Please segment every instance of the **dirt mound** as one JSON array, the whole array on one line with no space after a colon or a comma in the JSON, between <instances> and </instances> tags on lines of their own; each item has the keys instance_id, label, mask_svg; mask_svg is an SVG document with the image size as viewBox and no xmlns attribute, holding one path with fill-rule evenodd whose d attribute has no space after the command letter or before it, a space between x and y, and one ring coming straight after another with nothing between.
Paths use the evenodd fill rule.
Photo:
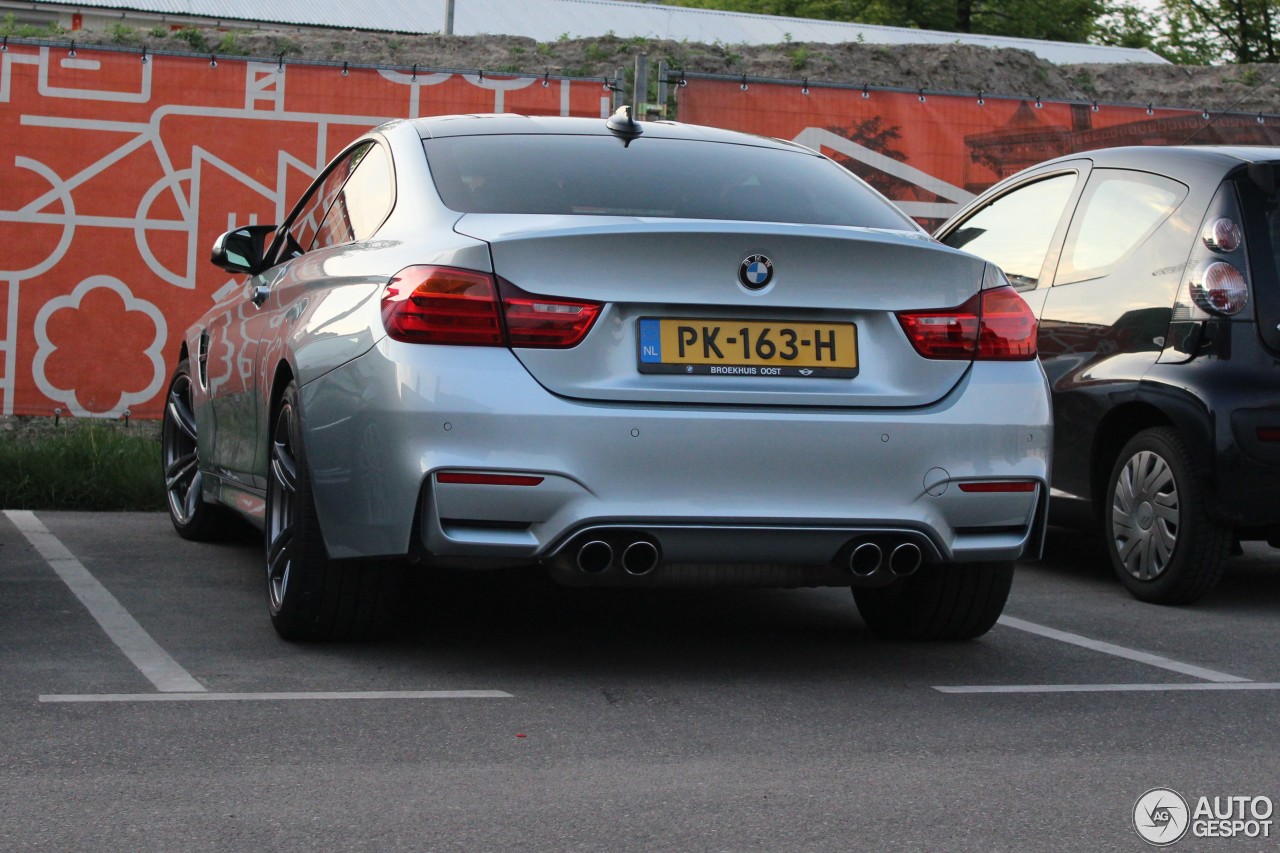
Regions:
<instances>
[{"instance_id":1,"label":"dirt mound","mask_svg":"<svg viewBox=\"0 0 1280 853\"><path fill-rule=\"evenodd\" d=\"M688 72L898 88L943 93L978 93L1079 101L1280 114L1280 65L1217 66L1125 65L1054 65L1025 50L984 48L968 45L907 45L786 43L760 46L693 43L609 36L593 39L566 39L542 43L518 36L472 36L412 35L323 30L290 30L223 33L211 30L137 31L116 27L106 32L77 34L82 44L92 41L162 50L359 64L386 65L408 68L542 74L611 78L619 68L630 69L637 54Z\"/></svg>"}]
</instances>

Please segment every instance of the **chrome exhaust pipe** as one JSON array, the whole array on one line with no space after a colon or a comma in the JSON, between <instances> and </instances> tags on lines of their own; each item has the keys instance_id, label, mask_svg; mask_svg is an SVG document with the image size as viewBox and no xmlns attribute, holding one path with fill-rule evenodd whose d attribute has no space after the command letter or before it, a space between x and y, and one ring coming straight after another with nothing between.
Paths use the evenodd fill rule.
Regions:
<instances>
[{"instance_id":1,"label":"chrome exhaust pipe","mask_svg":"<svg viewBox=\"0 0 1280 853\"><path fill-rule=\"evenodd\" d=\"M629 574L635 576L642 576L648 574L657 566L659 559L659 554L656 546L646 540L639 540L626 547L621 558L622 567Z\"/></svg>"},{"instance_id":2,"label":"chrome exhaust pipe","mask_svg":"<svg viewBox=\"0 0 1280 853\"><path fill-rule=\"evenodd\" d=\"M883 552L879 545L873 542L863 542L855 547L849 556L848 568L851 573L860 577L869 577L880 570L883 559Z\"/></svg>"},{"instance_id":3,"label":"chrome exhaust pipe","mask_svg":"<svg viewBox=\"0 0 1280 853\"><path fill-rule=\"evenodd\" d=\"M577 566L584 572L591 573L601 572L609 568L613 561L613 549L608 543L600 540L587 541L579 550L576 559Z\"/></svg>"},{"instance_id":4,"label":"chrome exhaust pipe","mask_svg":"<svg viewBox=\"0 0 1280 853\"><path fill-rule=\"evenodd\" d=\"M905 577L914 574L920 567L923 557L920 549L916 544L908 542L895 547L890 557L889 566L891 573L897 577Z\"/></svg>"}]
</instances>

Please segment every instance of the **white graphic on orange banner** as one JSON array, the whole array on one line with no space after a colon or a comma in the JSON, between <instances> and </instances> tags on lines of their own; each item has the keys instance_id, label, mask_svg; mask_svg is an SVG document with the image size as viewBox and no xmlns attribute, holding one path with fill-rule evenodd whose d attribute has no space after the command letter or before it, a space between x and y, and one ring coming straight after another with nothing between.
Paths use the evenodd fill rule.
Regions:
<instances>
[{"instance_id":1,"label":"white graphic on orange banner","mask_svg":"<svg viewBox=\"0 0 1280 853\"><path fill-rule=\"evenodd\" d=\"M79 48L77 52L10 42L0 57L0 251L0 414L51 415L55 411L92 417L159 417L165 384L183 330L219 296L240 283L208 263L208 250L218 234L236 225L277 222L329 159L358 134L393 117L502 111L549 115L603 116L599 82L360 69L162 56Z\"/></svg>"}]
</instances>

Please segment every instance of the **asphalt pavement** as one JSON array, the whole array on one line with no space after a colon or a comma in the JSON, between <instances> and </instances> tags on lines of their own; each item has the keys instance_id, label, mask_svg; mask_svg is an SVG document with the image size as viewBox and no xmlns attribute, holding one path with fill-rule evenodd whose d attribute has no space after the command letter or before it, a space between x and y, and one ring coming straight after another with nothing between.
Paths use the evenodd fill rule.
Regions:
<instances>
[{"instance_id":1,"label":"asphalt pavement","mask_svg":"<svg viewBox=\"0 0 1280 853\"><path fill-rule=\"evenodd\" d=\"M1280 800L1280 678L1276 624L1280 603L1280 551L1248 544L1213 595L1191 607L1158 607L1134 601L1112 577L1096 540L1053 530L1048 560L1020 565L1004 620L982 639L963 643L895 643L874 639L858 617L848 590L600 590L559 588L534 570L414 580L405 598L406 628L393 639L364 643L293 644L278 640L268 621L257 537L249 531L217 546L180 540L163 514L5 513L0 522L0 850L271 850L1141 851L1149 847L1135 828L1134 806L1148 790L1164 786L1183 797L1188 825L1201 797L1224 808ZM1170 849L1247 851L1280 849L1257 820L1230 838L1185 837ZM1230 820L1199 826L1203 832L1231 830Z\"/></svg>"}]
</instances>

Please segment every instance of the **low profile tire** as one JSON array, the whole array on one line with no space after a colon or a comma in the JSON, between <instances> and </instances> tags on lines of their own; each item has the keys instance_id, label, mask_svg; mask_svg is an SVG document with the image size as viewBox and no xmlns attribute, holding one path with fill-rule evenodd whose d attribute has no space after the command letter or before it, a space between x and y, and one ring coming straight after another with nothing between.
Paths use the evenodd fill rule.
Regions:
<instances>
[{"instance_id":1,"label":"low profile tire","mask_svg":"<svg viewBox=\"0 0 1280 853\"><path fill-rule=\"evenodd\" d=\"M172 524L179 535L188 540L207 541L219 539L225 534L228 515L224 507L204 501L202 491L203 478L200 468L198 430L194 409L194 387L188 359L183 359L175 370L169 385L161 427L161 451L168 511Z\"/></svg>"},{"instance_id":2,"label":"low profile tire","mask_svg":"<svg viewBox=\"0 0 1280 853\"><path fill-rule=\"evenodd\" d=\"M986 633L996 622L1003 610L1012 584L1013 564L1004 561L960 564L931 564L923 566L914 574L881 588L854 588L853 595L861 616L873 633L884 639L918 641L971 639Z\"/></svg>"},{"instance_id":3,"label":"low profile tire","mask_svg":"<svg viewBox=\"0 0 1280 853\"><path fill-rule=\"evenodd\" d=\"M265 533L268 606L273 627L286 640L327 640L364 639L386 628L401 572L397 566L375 562L330 560L324 544L315 507L301 430L297 386L291 380L274 411L270 441Z\"/></svg>"},{"instance_id":4,"label":"low profile tire","mask_svg":"<svg viewBox=\"0 0 1280 853\"><path fill-rule=\"evenodd\" d=\"M1206 511L1204 485L1195 474L1185 442L1176 430L1166 426L1141 431L1124 446L1111 471L1106 498L1104 526L1108 552L1113 566L1123 585L1139 600L1163 604L1185 604L1198 600L1220 581L1233 539L1232 530L1213 521Z\"/></svg>"}]
</instances>

